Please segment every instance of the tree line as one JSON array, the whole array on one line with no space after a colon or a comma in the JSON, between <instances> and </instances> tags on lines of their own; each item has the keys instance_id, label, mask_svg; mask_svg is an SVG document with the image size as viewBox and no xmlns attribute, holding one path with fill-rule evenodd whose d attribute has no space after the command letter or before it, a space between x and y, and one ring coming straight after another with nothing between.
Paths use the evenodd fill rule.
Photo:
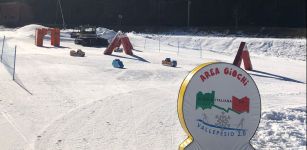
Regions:
<instances>
[{"instance_id":1,"label":"tree line","mask_svg":"<svg viewBox=\"0 0 307 150\"><path fill-rule=\"evenodd\" d=\"M32 8L34 16L34 22L45 24L62 24L62 17L59 2L61 4L66 25L71 26L76 26L81 24L85 24L105 26L172 26L183 27L188 25L197 27L208 26L239 26L252 27L256 26L275 27L306 27L306 0L16 0L18 1L28 3ZM2 2L12 0L0 0Z\"/></svg>"}]
</instances>

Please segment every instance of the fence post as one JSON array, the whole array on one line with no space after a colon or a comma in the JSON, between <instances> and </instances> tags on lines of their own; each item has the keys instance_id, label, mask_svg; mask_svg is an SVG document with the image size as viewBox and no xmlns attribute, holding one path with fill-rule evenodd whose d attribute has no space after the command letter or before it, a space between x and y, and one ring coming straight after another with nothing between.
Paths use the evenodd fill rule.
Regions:
<instances>
[{"instance_id":1,"label":"fence post","mask_svg":"<svg viewBox=\"0 0 307 150\"><path fill-rule=\"evenodd\" d=\"M144 47L144 51L145 51L146 43L146 39L145 37Z\"/></svg>"},{"instance_id":2,"label":"fence post","mask_svg":"<svg viewBox=\"0 0 307 150\"><path fill-rule=\"evenodd\" d=\"M2 48L1 57L1 61L2 63L3 56L4 44L5 40L5 36L4 35Z\"/></svg>"},{"instance_id":3,"label":"fence post","mask_svg":"<svg viewBox=\"0 0 307 150\"><path fill-rule=\"evenodd\" d=\"M202 58L202 46L200 44L200 58Z\"/></svg>"},{"instance_id":4,"label":"fence post","mask_svg":"<svg viewBox=\"0 0 307 150\"><path fill-rule=\"evenodd\" d=\"M179 55L179 39L178 42L178 48L177 55Z\"/></svg>"},{"instance_id":5,"label":"fence post","mask_svg":"<svg viewBox=\"0 0 307 150\"><path fill-rule=\"evenodd\" d=\"M160 35L158 39L159 43L159 54L160 52Z\"/></svg>"},{"instance_id":6,"label":"fence post","mask_svg":"<svg viewBox=\"0 0 307 150\"><path fill-rule=\"evenodd\" d=\"M13 80L15 80L15 75L16 61L16 54L17 56L16 52L17 46L15 44L15 49L14 62L13 75Z\"/></svg>"}]
</instances>

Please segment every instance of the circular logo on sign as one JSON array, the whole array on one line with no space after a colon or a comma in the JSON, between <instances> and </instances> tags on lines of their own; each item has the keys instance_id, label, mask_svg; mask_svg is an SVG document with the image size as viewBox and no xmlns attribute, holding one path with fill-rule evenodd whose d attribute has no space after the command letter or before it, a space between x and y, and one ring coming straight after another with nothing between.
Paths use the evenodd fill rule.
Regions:
<instances>
[{"instance_id":1,"label":"circular logo on sign","mask_svg":"<svg viewBox=\"0 0 307 150\"><path fill-rule=\"evenodd\" d=\"M250 145L250 140L256 131L260 121L261 115L261 101L258 89L254 81L247 72L236 66L226 63L207 63L197 67L186 77L181 86L178 99L178 113L180 122L183 128L188 135L188 138L180 145L180 149L197 150L201 149L206 150L238 150L255 149Z\"/></svg>"}]
</instances>

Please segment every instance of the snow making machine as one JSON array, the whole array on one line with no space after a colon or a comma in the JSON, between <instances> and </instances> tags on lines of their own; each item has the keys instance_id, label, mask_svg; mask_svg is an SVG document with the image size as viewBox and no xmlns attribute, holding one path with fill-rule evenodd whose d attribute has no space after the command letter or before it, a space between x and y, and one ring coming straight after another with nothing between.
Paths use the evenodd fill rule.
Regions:
<instances>
[{"instance_id":1,"label":"snow making machine","mask_svg":"<svg viewBox=\"0 0 307 150\"><path fill-rule=\"evenodd\" d=\"M71 37L74 38L75 36L75 40L74 42L79 45L91 47L100 46L108 46L108 40L103 38L99 37L96 32L96 28L95 27L87 26L81 26L77 32L73 32L71 33Z\"/></svg>"}]
</instances>

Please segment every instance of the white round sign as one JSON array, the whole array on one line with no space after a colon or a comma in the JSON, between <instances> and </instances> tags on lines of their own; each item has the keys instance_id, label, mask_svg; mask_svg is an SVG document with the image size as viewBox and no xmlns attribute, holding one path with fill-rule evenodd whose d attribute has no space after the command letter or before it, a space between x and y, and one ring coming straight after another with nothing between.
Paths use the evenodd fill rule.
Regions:
<instances>
[{"instance_id":1,"label":"white round sign","mask_svg":"<svg viewBox=\"0 0 307 150\"><path fill-rule=\"evenodd\" d=\"M254 149L250 144L250 140L256 131L260 121L261 115L261 101L258 89L254 81L247 72L236 66L226 63L207 63L197 67L186 77L181 86L178 99L178 113L180 122L183 128L188 135L188 138L180 145L180 149L193 150L239 150Z\"/></svg>"}]
</instances>

